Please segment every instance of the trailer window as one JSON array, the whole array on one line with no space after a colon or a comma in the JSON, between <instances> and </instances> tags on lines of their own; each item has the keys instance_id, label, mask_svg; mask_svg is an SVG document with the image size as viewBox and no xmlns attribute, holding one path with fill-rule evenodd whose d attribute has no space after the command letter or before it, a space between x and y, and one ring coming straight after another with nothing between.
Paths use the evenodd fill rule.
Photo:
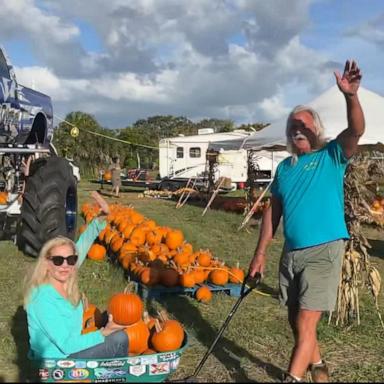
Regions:
<instances>
[{"instance_id":1,"label":"trailer window","mask_svg":"<svg viewBox=\"0 0 384 384\"><path fill-rule=\"evenodd\" d=\"M197 158L201 157L201 148L199 147L191 147L189 153L191 158Z\"/></svg>"},{"instance_id":2,"label":"trailer window","mask_svg":"<svg viewBox=\"0 0 384 384\"><path fill-rule=\"evenodd\" d=\"M178 159L179 158L183 158L184 156L184 148L182 147L177 147L176 154Z\"/></svg>"},{"instance_id":3,"label":"trailer window","mask_svg":"<svg viewBox=\"0 0 384 384\"><path fill-rule=\"evenodd\" d=\"M5 58L2 51L0 49L0 77L7 78L9 79L10 77L8 68L6 59Z\"/></svg>"}]
</instances>

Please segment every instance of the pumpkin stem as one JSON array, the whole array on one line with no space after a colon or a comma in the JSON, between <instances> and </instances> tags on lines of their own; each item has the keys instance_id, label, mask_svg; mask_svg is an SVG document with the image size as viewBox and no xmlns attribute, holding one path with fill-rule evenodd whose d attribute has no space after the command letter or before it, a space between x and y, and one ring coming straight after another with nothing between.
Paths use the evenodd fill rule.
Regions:
<instances>
[{"instance_id":1,"label":"pumpkin stem","mask_svg":"<svg viewBox=\"0 0 384 384\"><path fill-rule=\"evenodd\" d=\"M162 327L159 320L157 318L155 321L155 329L157 333L161 332L162 331Z\"/></svg>"},{"instance_id":2,"label":"pumpkin stem","mask_svg":"<svg viewBox=\"0 0 384 384\"><path fill-rule=\"evenodd\" d=\"M135 283L133 281L129 281L124 289L123 293L127 294L128 293L135 293Z\"/></svg>"},{"instance_id":3,"label":"pumpkin stem","mask_svg":"<svg viewBox=\"0 0 384 384\"><path fill-rule=\"evenodd\" d=\"M164 323L169 320L169 318L167 312L164 310L160 310L162 311L158 311L158 315L161 321Z\"/></svg>"},{"instance_id":4,"label":"pumpkin stem","mask_svg":"<svg viewBox=\"0 0 384 384\"><path fill-rule=\"evenodd\" d=\"M236 266L237 269L239 269L239 261L237 261Z\"/></svg>"}]
</instances>

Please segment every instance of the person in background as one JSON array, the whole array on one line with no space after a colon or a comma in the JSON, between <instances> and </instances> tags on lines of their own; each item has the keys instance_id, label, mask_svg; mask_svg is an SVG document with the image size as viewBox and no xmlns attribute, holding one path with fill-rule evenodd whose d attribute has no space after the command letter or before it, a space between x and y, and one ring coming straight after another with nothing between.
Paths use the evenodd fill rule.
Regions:
<instances>
[{"instance_id":1,"label":"person in background","mask_svg":"<svg viewBox=\"0 0 384 384\"><path fill-rule=\"evenodd\" d=\"M115 324L110 314L107 324L99 330L82 335L83 306L78 285L78 270L85 259L89 249L95 239L106 224L104 217L100 216L92 221L81 235L76 243L62 235L49 240L43 245L38 258L31 271L25 280L24 308L26 308L30 346L29 358L33 360L48 358L110 358L127 356L128 350L128 338L122 326ZM96 192L92 192L92 196L100 206L102 215L107 215L109 211L108 203Z\"/></svg>"},{"instance_id":2,"label":"person in background","mask_svg":"<svg viewBox=\"0 0 384 384\"><path fill-rule=\"evenodd\" d=\"M293 109L288 118L286 127L287 145L292 155L279 164L271 189L271 205L264 213L257 245L249 267L249 274L254 277L257 272L263 274L265 268L267 247L272 239L283 215L285 244L280 262L279 273L280 301L288 307L288 319L293 333L295 344L292 351L288 371L284 376L284 382L302 382L308 369L314 382L328 382L329 376L327 365L322 359L317 338L317 326L323 312L334 310L337 297L337 290L340 279L343 256L345 251L344 242L349 236L344 217L344 191L343 180L348 161L357 152L359 140L365 130L365 120L358 96L358 91L362 75L355 61L346 61L343 76L335 72L336 82L346 101L347 121L347 128L338 135L336 139L326 143L323 137L323 128L319 115L310 107L300 106Z\"/></svg>"},{"instance_id":3,"label":"person in background","mask_svg":"<svg viewBox=\"0 0 384 384\"><path fill-rule=\"evenodd\" d=\"M119 157L113 157L112 160L112 164L110 168L112 175L111 181L112 185L112 195L114 194L115 197L120 198L119 193L121 185L121 170Z\"/></svg>"}]
</instances>

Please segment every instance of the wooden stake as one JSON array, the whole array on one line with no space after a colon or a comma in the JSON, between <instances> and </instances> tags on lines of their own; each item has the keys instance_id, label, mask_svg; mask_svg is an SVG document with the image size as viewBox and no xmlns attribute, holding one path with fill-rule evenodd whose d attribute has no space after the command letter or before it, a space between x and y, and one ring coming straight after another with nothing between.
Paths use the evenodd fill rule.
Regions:
<instances>
[{"instance_id":1,"label":"wooden stake","mask_svg":"<svg viewBox=\"0 0 384 384\"><path fill-rule=\"evenodd\" d=\"M176 208L180 208L185 205L185 204L189 198L192 192L195 191L194 188L197 179L194 179L194 181L191 186L188 190L188 193L184 200L177 206L176 207ZM185 190L188 188L183 189Z\"/></svg>"},{"instance_id":2,"label":"wooden stake","mask_svg":"<svg viewBox=\"0 0 384 384\"><path fill-rule=\"evenodd\" d=\"M180 205L185 192L185 188L188 188L190 181L191 183L192 177L190 177L187 182L186 186L183 188L183 192L182 192L176 205L176 208L178 208L182 205Z\"/></svg>"},{"instance_id":3,"label":"wooden stake","mask_svg":"<svg viewBox=\"0 0 384 384\"><path fill-rule=\"evenodd\" d=\"M202 216L204 216L206 212L217 195L221 186L224 182L224 177L223 177L218 185L216 189L213 193L209 201L202 214Z\"/></svg>"},{"instance_id":4,"label":"wooden stake","mask_svg":"<svg viewBox=\"0 0 384 384\"><path fill-rule=\"evenodd\" d=\"M241 224L238 228L238 231L240 231L247 223L251 218L259 205L260 202L270 187L273 181L273 178L266 187L262 193L256 201Z\"/></svg>"}]
</instances>

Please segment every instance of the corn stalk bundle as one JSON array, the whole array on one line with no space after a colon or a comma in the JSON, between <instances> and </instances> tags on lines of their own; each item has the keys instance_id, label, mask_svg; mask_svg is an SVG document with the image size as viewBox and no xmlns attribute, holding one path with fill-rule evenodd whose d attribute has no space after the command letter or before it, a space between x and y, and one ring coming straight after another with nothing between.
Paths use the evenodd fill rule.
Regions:
<instances>
[{"instance_id":1,"label":"corn stalk bundle","mask_svg":"<svg viewBox=\"0 0 384 384\"><path fill-rule=\"evenodd\" d=\"M258 197L258 188L256 180L260 175L260 169L258 164L258 160L259 156L258 156L256 151L249 150L247 156L247 181L246 186L247 190L246 199L246 205L244 211L244 217L248 214Z\"/></svg>"},{"instance_id":2,"label":"corn stalk bundle","mask_svg":"<svg viewBox=\"0 0 384 384\"><path fill-rule=\"evenodd\" d=\"M375 187L378 181L384 177L384 166L370 157L366 154L360 154L349 164L344 182L345 194L345 216L350 236L346 246L346 251L343 260L341 278L338 290L336 317L336 325L346 325L356 321L360 325L360 316L359 289L367 287L373 296L376 308L381 324L384 329L384 325L379 311L378 302L378 298L381 286L381 277L379 272L376 267L371 264L368 249L372 247L362 233L362 224L370 224L377 225L375 219L371 213L369 204L373 199L376 192ZM328 320L331 322L332 312Z\"/></svg>"}]
</instances>

